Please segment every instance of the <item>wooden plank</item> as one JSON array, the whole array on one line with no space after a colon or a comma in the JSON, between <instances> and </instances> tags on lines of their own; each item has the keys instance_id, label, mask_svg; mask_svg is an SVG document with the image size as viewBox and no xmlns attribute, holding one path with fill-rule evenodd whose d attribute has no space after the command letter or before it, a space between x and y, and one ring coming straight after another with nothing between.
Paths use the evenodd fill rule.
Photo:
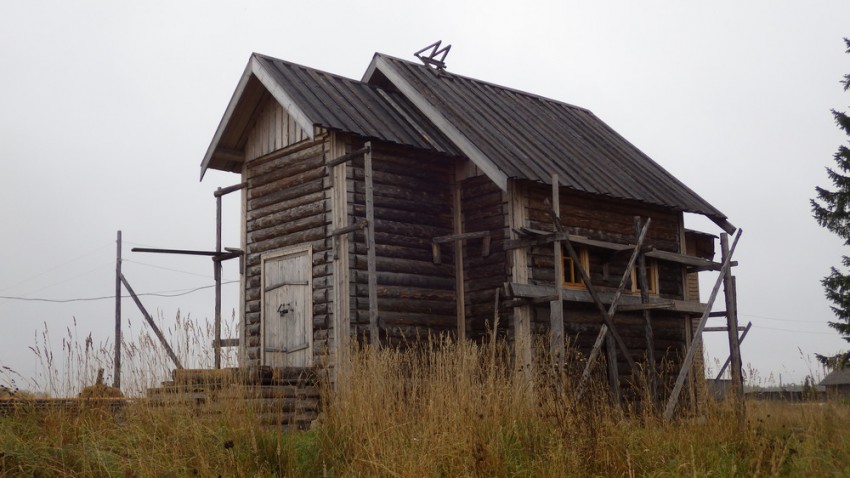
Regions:
<instances>
[{"instance_id":1,"label":"wooden plank","mask_svg":"<svg viewBox=\"0 0 850 478\"><path fill-rule=\"evenodd\" d=\"M618 342L632 371L637 369L628 349L616 333L613 324L613 317L617 310L618 304L627 282L631 275L631 270L639 254L651 222L650 217L640 232L632 255L625 269L617 290L612 299L608 310L606 311L600 299L593 289L588 277L576 261L577 267L582 274L589 292L593 297L596 304L602 314L605 321L600 330L586 365L578 386L579 394L583 385L589 377L594 361L598 354L602 342L602 338L611 335L606 340L607 353L608 357L609 379L612 383L612 391L619 404L619 386L614 387L613 380L616 375L618 384L619 382L616 360L616 350L613 346L614 340Z\"/></svg>"},{"instance_id":2,"label":"wooden plank","mask_svg":"<svg viewBox=\"0 0 850 478\"><path fill-rule=\"evenodd\" d=\"M740 354L740 343L738 337L737 301L736 294L736 279L731 272L731 266L725 270L723 284L727 318L728 336L731 360L730 367L733 391L736 401L736 413L739 427L743 428L745 424L745 410L743 384L742 362ZM722 257L727 258L730 254L727 234L722 233L720 239Z\"/></svg>"},{"instance_id":3,"label":"wooden plank","mask_svg":"<svg viewBox=\"0 0 850 478\"><path fill-rule=\"evenodd\" d=\"M460 174L460 164L456 164L453 188L453 202L452 213L454 234L451 236L434 238L432 242L436 245L442 242L454 241L455 275L457 334L458 341L465 341L466 335L465 283L464 279L463 248L463 240L470 238L465 236L480 234L476 233L463 234L462 204ZM435 251L439 254L439 245ZM439 263L437 254L435 263Z\"/></svg>"},{"instance_id":4,"label":"wooden plank","mask_svg":"<svg viewBox=\"0 0 850 478\"><path fill-rule=\"evenodd\" d=\"M732 256L743 231L739 229L736 235L728 254L724 258L720 273L707 302L706 309L701 318L697 329L694 333L695 340L691 344L684 359L675 384L665 408L664 417L668 421L672 419L681 391L683 385L693 362L694 356L702 338L702 333L707 321L710 310L724 281L726 272L730 266Z\"/></svg>"},{"instance_id":5,"label":"wooden plank","mask_svg":"<svg viewBox=\"0 0 850 478\"><path fill-rule=\"evenodd\" d=\"M177 369L182 369L183 367L173 350L160 330L150 315L145 308L136 294L123 274L121 276L121 282L122 282L146 320L158 338Z\"/></svg>"},{"instance_id":6,"label":"wooden plank","mask_svg":"<svg viewBox=\"0 0 850 478\"><path fill-rule=\"evenodd\" d=\"M644 328L647 350L646 360L647 364L647 370L649 382L648 386L651 403L655 405L657 397L657 366L655 356L655 346L653 334L653 329L650 309L644 309L642 314L644 319L645 324ZM645 255L642 251L638 256L637 265L637 280L640 290L641 304L649 304L649 284L647 276L647 272ZM635 215L635 236L639 238L641 227L641 218ZM657 285L660 283L656 275L655 280Z\"/></svg>"},{"instance_id":7,"label":"wooden plank","mask_svg":"<svg viewBox=\"0 0 850 478\"><path fill-rule=\"evenodd\" d=\"M622 295L617 310L643 310L644 308L655 309L666 309L676 312L696 314L702 314L707 304L671 299L650 298L649 304L642 304L639 297L631 295ZM545 297L551 295L551 287L533 284L527 284L509 283L508 286L511 297L520 298L532 298ZM570 288L564 288L562 292L565 301L574 302L592 303L593 299L587 290ZM614 292L597 292L602 303L610 305L614 297Z\"/></svg>"},{"instance_id":8,"label":"wooden plank","mask_svg":"<svg viewBox=\"0 0 850 478\"><path fill-rule=\"evenodd\" d=\"M122 333L122 322L121 307L122 293L121 284L122 270L122 232L117 230L116 250L116 266L115 289L115 335L114 354L113 387L120 389L121 381L121 355Z\"/></svg>"},{"instance_id":9,"label":"wooden plank","mask_svg":"<svg viewBox=\"0 0 850 478\"><path fill-rule=\"evenodd\" d=\"M515 353L515 364L523 380L528 384L533 383L531 326L531 306L525 305L513 308L514 345ZM516 237L515 229L525 226L526 217L527 187L517 180L510 180L509 185L508 214L509 228L512 238ZM528 260L526 251L522 249L516 249L510 252L511 278L514 283L527 284L529 279Z\"/></svg>"},{"instance_id":10,"label":"wooden plank","mask_svg":"<svg viewBox=\"0 0 850 478\"><path fill-rule=\"evenodd\" d=\"M333 240L332 271L332 292L333 296L332 309L332 332L333 346L331 350L334 367L331 374L331 378L335 391L346 374L346 366L348 362L350 327L350 300L349 235L340 235ZM330 175L334 178L331 184L331 197L332 227L340 229L347 226L347 164L343 163L330 168ZM341 142L338 134L332 133L330 144L330 154L337 156L344 154L345 145Z\"/></svg>"},{"instance_id":11,"label":"wooden plank","mask_svg":"<svg viewBox=\"0 0 850 478\"><path fill-rule=\"evenodd\" d=\"M468 232L470 233L455 232L454 234L436 237L432 239L433 243L437 244L461 241L473 239L489 237L490 233L489 231L480 231L478 232ZM458 191L458 197L455 201L459 202L460 200Z\"/></svg>"},{"instance_id":12,"label":"wooden plank","mask_svg":"<svg viewBox=\"0 0 850 478\"><path fill-rule=\"evenodd\" d=\"M366 235L369 302L369 319L370 343L376 347L380 345L379 326L379 316L377 296L377 282L375 240L375 226L373 171L372 160L371 142L367 142L363 148L367 150L364 154L364 165L366 196L366 218L367 224Z\"/></svg>"},{"instance_id":13,"label":"wooden plank","mask_svg":"<svg viewBox=\"0 0 850 478\"><path fill-rule=\"evenodd\" d=\"M553 243L554 271L555 281L554 279L555 299L550 302L550 353L551 359L559 371L562 365L565 352L562 283L564 275L563 269L562 248L561 241L555 240ZM552 185L552 202L556 220L560 223L560 205L559 182L557 174L553 174L551 179Z\"/></svg>"},{"instance_id":14,"label":"wooden plank","mask_svg":"<svg viewBox=\"0 0 850 478\"><path fill-rule=\"evenodd\" d=\"M739 330L743 329L743 332L738 340L739 346L743 342L749 331L752 325L752 322L749 322L746 327L739 327ZM716 377L716 380L720 380L724 372L731 362L731 354L725 361Z\"/></svg>"}]
</instances>

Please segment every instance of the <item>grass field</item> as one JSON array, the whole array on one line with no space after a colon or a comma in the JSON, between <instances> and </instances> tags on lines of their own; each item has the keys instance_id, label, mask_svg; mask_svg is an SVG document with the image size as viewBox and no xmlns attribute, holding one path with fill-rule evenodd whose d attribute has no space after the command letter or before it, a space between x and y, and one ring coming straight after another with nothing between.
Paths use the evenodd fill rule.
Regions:
<instances>
[{"instance_id":1,"label":"grass field","mask_svg":"<svg viewBox=\"0 0 850 478\"><path fill-rule=\"evenodd\" d=\"M700 401L697 413L685 413L673 423L665 423L651 406L638 411L612 406L602 383L594 385L578 401L574 399L571 374L536 373L532 386L516 377L491 348L442 343L415 350L354 350L345 371L348 385L335 391L324 389L324 416L310 431L286 432L260 425L252 410L236 405L216 415L200 414L190 407L156 407L139 398L131 402L119 413L95 404L78 409L21 413L0 418L0 476L595 476L850 476L850 405L837 403L748 402L746 426L739 430L730 404Z\"/></svg>"}]
</instances>

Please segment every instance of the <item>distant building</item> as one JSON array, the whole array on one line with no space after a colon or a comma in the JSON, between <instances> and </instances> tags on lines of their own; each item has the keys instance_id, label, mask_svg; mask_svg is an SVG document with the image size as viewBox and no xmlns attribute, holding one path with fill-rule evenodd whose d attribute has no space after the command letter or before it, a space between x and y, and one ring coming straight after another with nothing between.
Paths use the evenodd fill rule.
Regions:
<instances>
[{"instance_id":1,"label":"distant building","mask_svg":"<svg viewBox=\"0 0 850 478\"><path fill-rule=\"evenodd\" d=\"M850 399L850 367L843 368L834 370L825 377L819 384L826 388L827 397L831 399Z\"/></svg>"}]
</instances>

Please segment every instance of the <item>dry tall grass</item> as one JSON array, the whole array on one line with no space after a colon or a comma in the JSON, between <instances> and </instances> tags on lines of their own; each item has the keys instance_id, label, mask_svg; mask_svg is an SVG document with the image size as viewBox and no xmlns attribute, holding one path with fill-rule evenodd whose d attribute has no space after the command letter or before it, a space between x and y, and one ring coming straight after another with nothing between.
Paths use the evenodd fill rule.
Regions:
<instances>
[{"instance_id":1,"label":"dry tall grass","mask_svg":"<svg viewBox=\"0 0 850 478\"><path fill-rule=\"evenodd\" d=\"M96 403L79 408L17 413L0 418L0 476L621 476L850 476L850 409L846 404L750 402L746 427L736 428L733 409L729 404L699 401L699 413L666 424L653 407L620 407L611 403L602 370L579 400L575 399L576 367L568 365L563 373L539 364L530 383L512 371L505 346L462 344L437 339L402 349L353 349L341 373L345 378L334 391L325 383L322 420L310 431L288 432L262 424L260 411L238 401L211 414L190 405L158 406L136 398L117 413ZM643 390L641 378L636 378L635 390Z\"/></svg>"}]
</instances>

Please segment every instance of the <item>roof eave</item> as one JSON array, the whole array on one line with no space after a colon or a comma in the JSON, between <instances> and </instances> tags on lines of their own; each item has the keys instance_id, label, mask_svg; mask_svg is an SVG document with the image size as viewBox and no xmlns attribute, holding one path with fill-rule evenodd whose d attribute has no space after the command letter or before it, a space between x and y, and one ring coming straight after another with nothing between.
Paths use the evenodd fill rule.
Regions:
<instances>
[{"instance_id":1,"label":"roof eave","mask_svg":"<svg viewBox=\"0 0 850 478\"><path fill-rule=\"evenodd\" d=\"M246 66L204 157L202 161L200 179L202 180L207 170L219 159L223 161L239 161L238 152L231 149L221 148L222 137L230 124L234 114L239 106L251 77L255 77L281 105L311 139L314 139L315 133L313 123L274 77L273 73L266 64L265 57L254 52ZM244 162L244 156L240 159Z\"/></svg>"}]
</instances>

